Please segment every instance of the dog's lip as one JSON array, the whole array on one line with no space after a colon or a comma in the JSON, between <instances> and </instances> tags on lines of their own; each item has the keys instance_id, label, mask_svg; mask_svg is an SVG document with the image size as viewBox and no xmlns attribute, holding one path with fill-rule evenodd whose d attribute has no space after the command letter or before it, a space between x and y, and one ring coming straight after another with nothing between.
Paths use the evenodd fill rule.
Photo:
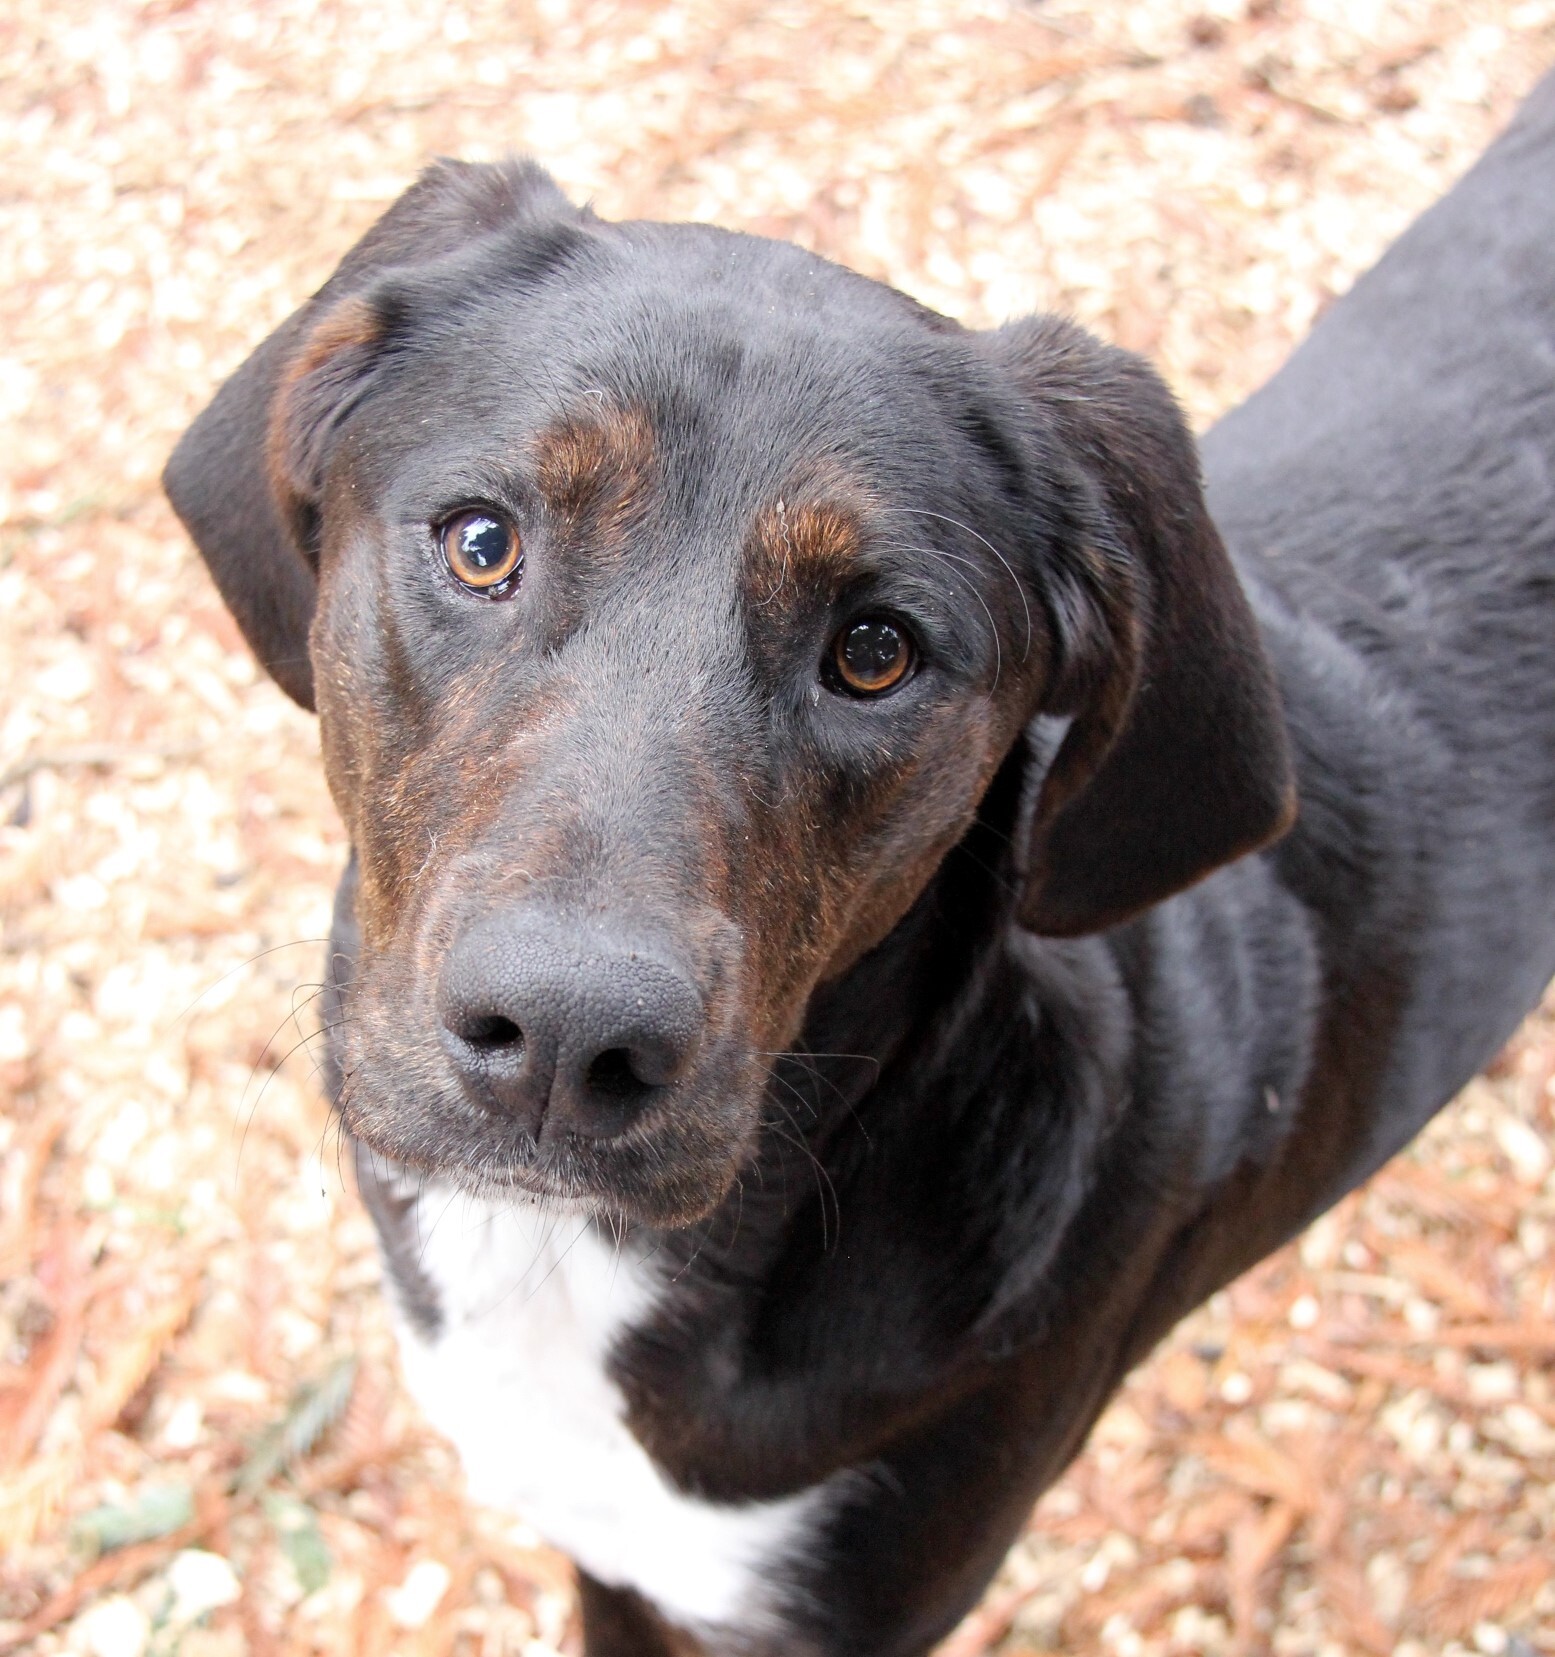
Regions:
<instances>
[{"instance_id":1,"label":"dog's lip","mask_svg":"<svg viewBox=\"0 0 1555 1657\"><path fill-rule=\"evenodd\" d=\"M464 1154L456 1151L444 1156L434 1156L375 1131L371 1124L347 1122L348 1131L395 1179L438 1179L471 1187L478 1184L490 1190L508 1191L554 1200L578 1197L575 1180L547 1179L542 1158L534 1158L527 1162L513 1154L494 1158L489 1151Z\"/></svg>"},{"instance_id":2,"label":"dog's lip","mask_svg":"<svg viewBox=\"0 0 1555 1657\"><path fill-rule=\"evenodd\" d=\"M390 1156L361 1139L360 1148L368 1153L369 1163L364 1175L359 1163L359 1179L365 1177L403 1199L418 1197L430 1183L443 1190L452 1187L478 1198L510 1205L522 1202L550 1216L615 1217L620 1210L587 1196L574 1193L560 1193L497 1174L476 1180L452 1164L417 1165L399 1156Z\"/></svg>"},{"instance_id":3,"label":"dog's lip","mask_svg":"<svg viewBox=\"0 0 1555 1657\"><path fill-rule=\"evenodd\" d=\"M687 1201L685 1189L673 1178L652 1186L619 1177L622 1171L603 1166L598 1145L580 1137L559 1150L528 1159L512 1151L493 1153L491 1146L452 1149L448 1155L433 1155L376 1133L371 1126L347 1123L347 1130L388 1178L405 1186L430 1182L459 1188L475 1197L501 1202L524 1200L554 1211L639 1221L652 1225L686 1224L715 1208L736 1176L733 1160L720 1179L711 1172L696 1181L704 1189L705 1202Z\"/></svg>"}]
</instances>

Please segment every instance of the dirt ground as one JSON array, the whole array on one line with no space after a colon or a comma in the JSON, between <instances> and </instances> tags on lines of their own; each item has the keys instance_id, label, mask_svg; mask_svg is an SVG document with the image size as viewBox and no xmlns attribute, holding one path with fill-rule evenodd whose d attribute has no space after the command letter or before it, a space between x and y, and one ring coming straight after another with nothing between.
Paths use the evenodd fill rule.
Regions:
<instances>
[{"instance_id":1,"label":"dirt ground","mask_svg":"<svg viewBox=\"0 0 1555 1657\"><path fill-rule=\"evenodd\" d=\"M569 1570L516 1521L466 1506L452 1459L399 1394L368 1223L338 1166L307 1038L342 833L319 776L314 725L257 674L155 486L166 451L224 374L299 301L428 157L533 151L604 214L702 218L804 242L974 324L1055 307L1159 361L1201 426L1268 375L1322 307L1471 162L1555 55L1555 0L688 0L547 0L435 5L418 0L7 0L0 45L0 1091L0 1651L99 1657L576 1652ZM1128 1385L973 1615L944 1654L1555 1653L1555 1001L1407 1154L1307 1235L1195 1316Z\"/></svg>"}]
</instances>

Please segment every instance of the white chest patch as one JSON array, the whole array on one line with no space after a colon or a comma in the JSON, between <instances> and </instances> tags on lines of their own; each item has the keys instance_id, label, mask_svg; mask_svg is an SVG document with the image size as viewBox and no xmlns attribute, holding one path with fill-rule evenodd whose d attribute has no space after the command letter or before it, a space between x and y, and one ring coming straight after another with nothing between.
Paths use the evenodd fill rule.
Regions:
<instances>
[{"instance_id":1,"label":"white chest patch","mask_svg":"<svg viewBox=\"0 0 1555 1657\"><path fill-rule=\"evenodd\" d=\"M798 1551L823 1517L825 1486L781 1500L737 1506L710 1503L678 1492L661 1474L624 1423L624 1400L604 1369L606 1357L623 1330L649 1316L658 1288L644 1263L618 1251L584 1219L502 1206L431 1188L420 1200L422 1264L442 1303L443 1328L432 1341L402 1327L401 1344L406 1380L428 1417L458 1447L474 1499L516 1513L601 1582L634 1588L682 1626L755 1630L772 1626L776 1609L769 1585L772 1566Z\"/></svg>"}]
</instances>

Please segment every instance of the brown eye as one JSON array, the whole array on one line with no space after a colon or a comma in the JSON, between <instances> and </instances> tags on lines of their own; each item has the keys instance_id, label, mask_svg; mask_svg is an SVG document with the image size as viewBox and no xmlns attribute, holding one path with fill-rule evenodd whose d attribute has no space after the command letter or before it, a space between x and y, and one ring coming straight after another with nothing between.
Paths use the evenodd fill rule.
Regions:
<instances>
[{"instance_id":1,"label":"brown eye","mask_svg":"<svg viewBox=\"0 0 1555 1657\"><path fill-rule=\"evenodd\" d=\"M913 664L913 650L908 635L892 621L879 617L866 617L848 624L834 639L831 650L831 664L841 688L861 696L877 696L894 688L906 678Z\"/></svg>"},{"instance_id":2,"label":"brown eye","mask_svg":"<svg viewBox=\"0 0 1555 1657\"><path fill-rule=\"evenodd\" d=\"M507 595L493 591L512 581L521 568L523 555L518 533L511 524L489 513L478 511L466 511L445 522L439 531L439 544L450 571L466 587L497 596Z\"/></svg>"}]
</instances>

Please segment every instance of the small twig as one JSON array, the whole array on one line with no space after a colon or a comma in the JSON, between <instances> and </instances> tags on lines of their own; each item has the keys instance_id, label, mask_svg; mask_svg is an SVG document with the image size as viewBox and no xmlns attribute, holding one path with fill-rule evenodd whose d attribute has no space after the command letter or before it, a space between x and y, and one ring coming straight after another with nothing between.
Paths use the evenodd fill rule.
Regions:
<instances>
[{"instance_id":1,"label":"small twig","mask_svg":"<svg viewBox=\"0 0 1555 1657\"><path fill-rule=\"evenodd\" d=\"M7 1422L9 1442L0 1458L0 1474L8 1474L26 1463L56 1402L72 1376L85 1334L87 1307L95 1288L89 1280L83 1258L66 1244L61 1250L60 1282L54 1285L55 1322L42 1344L23 1402L14 1419Z\"/></svg>"},{"instance_id":2,"label":"small twig","mask_svg":"<svg viewBox=\"0 0 1555 1657\"><path fill-rule=\"evenodd\" d=\"M1432 1345L1518 1352L1555 1354L1555 1325L1507 1322L1488 1322L1476 1324L1446 1325L1427 1335L1407 1338L1394 1337L1401 1345Z\"/></svg>"},{"instance_id":3,"label":"small twig","mask_svg":"<svg viewBox=\"0 0 1555 1657\"><path fill-rule=\"evenodd\" d=\"M0 1190L5 1217L0 1223L0 1282L18 1275L30 1265L37 1240L35 1236L35 1204L42 1178L71 1115L67 1103L55 1101L19 1131L12 1149L12 1169Z\"/></svg>"},{"instance_id":4,"label":"small twig","mask_svg":"<svg viewBox=\"0 0 1555 1657\"><path fill-rule=\"evenodd\" d=\"M38 771L78 768L108 768L145 759L173 759L190 758L204 751L207 744L200 741L186 741L143 745L106 743L77 745L50 750L40 750L15 762L0 772L0 791L26 780Z\"/></svg>"},{"instance_id":5,"label":"small twig","mask_svg":"<svg viewBox=\"0 0 1555 1657\"><path fill-rule=\"evenodd\" d=\"M195 1518L164 1536L116 1550L98 1559L9 1635L0 1637L0 1657L23 1650L27 1644L72 1617L87 1600L106 1590L126 1591L164 1563L169 1556L204 1539L255 1503L262 1487L248 1489L207 1493ZM348 1456L336 1459L298 1481L307 1498L351 1484L362 1469L373 1463L369 1457Z\"/></svg>"},{"instance_id":6,"label":"small twig","mask_svg":"<svg viewBox=\"0 0 1555 1657\"><path fill-rule=\"evenodd\" d=\"M1337 111L1288 89L1280 84L1268 68L1259 66L1249 70L1246 78L1249 85L1300 112L1308 115L1324 124L1351 128L1357 124L1353 119Z\"/></svg>"},{"instance_id":7,"label":"small twig","mask_svg":"<svg viewBox=\"0 0 1555 1657\"><path fill-rule=\"evenodd\" d=\"M1041 0L1028 0L1027 13L1029 20L1046 31L1056 34L1063 38L1079 41L1088 40L1088 32L1064 19L1052 17L1041 13L1038 8Z\"/></svg>"},{"instance_id":8,"label":"small twig","mask_svg":"<svg viewBox=\"0 0 1555 1657\"><path fill-rule=\"evenodd\" d=\"M1335 1349L1353 1346L1474 1348L1511 1353L1555 1354L1555 1325L1508 1322L1485 1322L1441 1326L1433 1330L1416 1332L1386 1325L1369 1329L1337 1328L1327 1333L1327 1343Z\"/></svg>"},{"instance_id":9,"label":"small twig","mask_svg":"<svg viewBox=\"0 0 1555 1657\"><path fill-rule=\"evenodd\" d=\"M87 1600L107 1589L129 1589L172 1554L200 1540L254 1499L248 1496L233 1498L217 1495L209 1499L202 1514L165 1536L117 1550L94 1562L8 1636L0 1637L0 1656L25 1649L28 1644L72 1617Z\"/></svg>"},{"instance_id":10,"label":"small twig","mask_svg":"<svg viewBox=\"0 0 1555 1657\"><path fill-rule=\"evenodd\" d=\"M1034 1596L1032 1589L1011 1590L996 1598L992 1598L972 1612L936 1650L933 1657L984 1657L1011 1629L1020 1611Z\"/></svg>"}]
</instances>

